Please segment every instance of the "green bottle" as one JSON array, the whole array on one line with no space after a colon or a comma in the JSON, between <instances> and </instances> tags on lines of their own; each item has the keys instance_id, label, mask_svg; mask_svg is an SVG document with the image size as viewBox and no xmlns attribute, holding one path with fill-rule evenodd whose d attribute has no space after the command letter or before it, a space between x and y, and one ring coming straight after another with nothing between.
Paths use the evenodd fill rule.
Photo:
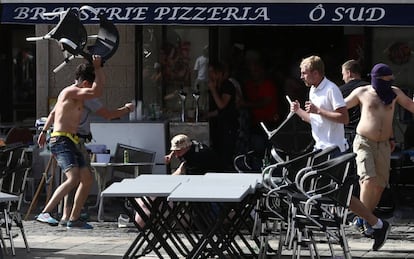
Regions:
<instances>
[{"instance_id":1,"label":"green bottle","mask_svg":"<svg viewBox=\"0 0 414 259\"><path fill-rule=\"evenodd\" d=\"M123 155L124 164L125 163L129 163L129 154L127 150L124 150Z\"/></svg>"}]
</instances>

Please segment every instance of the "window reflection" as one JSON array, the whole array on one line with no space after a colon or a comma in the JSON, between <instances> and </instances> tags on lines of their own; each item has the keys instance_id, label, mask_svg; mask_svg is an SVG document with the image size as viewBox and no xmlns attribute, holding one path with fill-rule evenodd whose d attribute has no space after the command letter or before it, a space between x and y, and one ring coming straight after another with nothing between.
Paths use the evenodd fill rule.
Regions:
<instances>
[{"instance_id":1,"label":"window reflection","mask_svg":"<svg viewBox=\"0 0 414 259\"><path fill-rule=\"evenodd\" d=\"M185 113L185 121L194 121L196 100L193 94L201 84L196 82L196 75L194 69L196 60L203 52L208 44L208 27L167 26L143 26L143 51L142 55L143 61L143 96L144 116L149 119L159 119L161 115L165 118L175 121L182 121L181 111L183 106ZM201 111L207 110L207 86L200 88L200 98L199 102L202 103ZM183 98L183 93L185 93L185 98Z\"/></svg>"},{"instance_id":2,"label":"window reflection","mask_svg":"<svg viewBox=\"0 0 414 259\"><path fill-rule=\"evenodd\" d=\"M36 96L35 79L35 61L33 52L28 48L17 48L13 50L13 96L14 110L13 121L21 121L29 117L34 117L33 111L36 111L33 107Z\"/></svg>"}]
</instances>

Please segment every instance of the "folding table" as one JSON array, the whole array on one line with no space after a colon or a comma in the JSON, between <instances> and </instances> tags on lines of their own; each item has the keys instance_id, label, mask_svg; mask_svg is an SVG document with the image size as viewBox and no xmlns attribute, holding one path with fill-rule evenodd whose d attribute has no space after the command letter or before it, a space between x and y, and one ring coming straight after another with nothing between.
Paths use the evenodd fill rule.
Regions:
<instances>
[{"instance_id":1,"label":"folding table","mask_svg":"<svg viewBox=\"0 0 414 259\"><path fill-rule=\"evenodd\" d=\"M139 174L139 167L142 166L154 165L154 163L146 162L121 163L111 163L113 162L105 163L100 163L94 162L90 165L95 168L95 174L97 181L98 190L97 195L97 199L95 205L90 208L95 208L99 206L98 211L98 215L97 217L98 221L103 221L102 217L104 212L103 199L101 198L101 194L104 189L110 173L112 173L114 168L130 167L134 167L134 177L137 177ZM97 170L97 168L103 168L103 171Z\"/></svg>"},{"instance_id":2,"label":"folding table","mask_svg":"<svg viewBox=\"0 0 414 259\"><path fill-rule=\"evenodd\" d=\"M246 228L251 229L254 225L248 223L251 211L255 208L256 199L254 195L256 187L260 185L262 176L259 174L238 174L216 173L208 173L200 178L191 178L188 182L184 182L169 195L167 200L175 202L174 206L179 206L190 207L193 212L195 226L201 231L200 239L187 256L187 258L198 258L211 250L222 259L228 256L239 257L246 254L236 240L238 236L249 251L250 255L256 255L255 249L249 243L241 232L241 228ZM259 248L259 242L256 238L255 242Z\"/></svg>"},{"instance_id":3,"label":"folding table","mask_svg":"<svg viewBox=\"0 0 414 259\"><path fill-rule=\"evenodd\" d=\"M157 245L160 245L166 252L170 258L178 258L177 253L170 244L180 251L184 248L182 242L172 230L168 218L171 214L171 208L166 200L167 196L183 183L189 181L189 177L197 177L199 176L175 175L141 175L134 179L125 179L118 183L114 183L102 192L102 197L118 197L127 198L134 209L141 217L145 222L145 226L142 227L134 221L134 225L139 229L139 233L124 255L124 258L134 258L140 248L144 248L144 244L156 253L159 258L163 257L158 250ZM147 207L152 212L148 216L139 205L136 199L141 197L154 197L154 199L148 199ZM135 217L134 213L127 209L126 212L131 218Z\"/></svg>"},{"instance_id":4,"label":"folding table","mask_svg":"<svg viewBox=\"0 0 414 259\"><path fill-rule=\"evenodd\" d=\"M260 185L262 176L258 174L242 174L208 173L204 175L141 175L134 179L125 179L120 182L114 183L102 192L102 197L125 197L145 222L145 226L141 226L134 221L139 233L124 255L124 259L139 256L137 251L148 248L155 252L158 257L163 258L158 249L164 249L169 258L178 258L179 254L188 258L197 258L210 250L221 258L227 255L235 257L246 254L236 240L237 236L248 250L250 255L256 253L242 233L240 229L252 229L251 213L256 203L255 190ZM151 211L148 216L139 205L136 199L142 197L151 197L145 205ZM189 224L190 228L183 226L182 222L184 214L190 215L193 225ZM189 242L184 244L178 235L178 227L181 227ZM134 212L126 210L127 214L134 219ZM260 246L256 238L253 242Z\"/></svg>"}]
</instances>

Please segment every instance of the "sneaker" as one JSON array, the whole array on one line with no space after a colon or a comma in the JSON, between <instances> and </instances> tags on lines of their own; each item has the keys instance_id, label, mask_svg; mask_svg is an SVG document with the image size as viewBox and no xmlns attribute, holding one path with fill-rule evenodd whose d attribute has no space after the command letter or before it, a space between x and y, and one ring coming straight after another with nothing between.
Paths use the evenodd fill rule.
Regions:
<instances>
[{"instance_id":1,"label":"sneaker","mask_svg":"<svg viewBox=\"0 0 414 259\"><path fill-rule=\"evenodd\" d=\"M374 231L373 235L374 239L373 250L376 251L380 249L384 244L387 239L389 233L391 228L391 226L388 222L383 220L383 227L380 229L374 229Z\"/></svg>"},{"instance_id":2,"label":"sneaker","mask_svg":"<svg viewBox=\"0 0 414 259\"><path fill-rule=\"evenodd\" d=\"M40 213L40 214L36 216L36 220L42 223L46 223L50 225L51 226L56 226L60 223L57 220L52 217L49 213L45 212L46 213Z\"/></svg>"},{"instance_id":3,"label":"sneaker","mask_svg":"<svg viewBox=\"0 0 414 259\"><path fill-rule=\"evenodd\" d=\"M77 219L79 220L71 221L69 220L67 223L67 229L77 228L80 229L93 229L93 226L89 224L85 221L80 220L82 219Z\"/></svg>"},{"instance_id":4,"label":"sneaker","mask_svg":"<svg viewBox=\"0 0 414 259\"><path fill-rule=\"evenodd\" d=\"M353 220L353 223L352 223L355 228L361 235L365 235L364 221L363 219L359 217L355 217Z\"/></svg>"},{"instance_id":5,"label":"sneaker","mask_svg":"<svg viewBox=\"0 0 414 259\"><path fill-rule=\"evenodd\" d=\"M89 219L89 214L87 213L81 213L80 215L80 219L84 221L88 221Z\"/></svg>"},{"instance_id":6,"label":"sneaker","mask_svg":"<svg viewBox=\"0 0 414 259\"><path fill-rule=\"evenodd\" d=\"M359 217L355 217L352 224L359 233L363 236L368 237L366 238L371 238L373 234L374 230L372 228L366 221Z\"/></svg>"},{"instance_id":7,"label":"sneaker","mask_svg":"<svg viewBox=\"0 0 414 259\"><path fill-rule=\"evenodd\" d=\"M82 213L80 216L80 220L85 221L87 221L89 219L89 215L86 213ZM59 225L65 227L67 227L68 220L61 219L59 222Z\"/></svg>"},{"instance_id":8,"label":"sneaker","mask_svg":"<svg viewBox=\"0 0 414 259\"><path fill-rule=\"evenodd\" d=\"M64 220L62 218L59 222L59 225L63 227L67 227L68 220Z\"/></svg>"},{"instance_id":9,"label":"sneaker","mask_svg":"<svg viewBox=\"0 0 414 259\"><path fill-rule=\"evenodd\" d=\"M364 234L365 236L371 238L373 237L374 229L366 222L364 222L364 230L365 228Z\"/></svg>"}]
</instances>

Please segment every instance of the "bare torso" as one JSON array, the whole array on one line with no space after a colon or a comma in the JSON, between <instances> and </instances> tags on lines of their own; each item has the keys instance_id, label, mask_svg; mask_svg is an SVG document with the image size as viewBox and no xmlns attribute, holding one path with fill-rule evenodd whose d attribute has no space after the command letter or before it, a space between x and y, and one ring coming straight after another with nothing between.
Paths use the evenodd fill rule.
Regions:
<instances>
[{"instance_id":1,"label":"bare torso","mask_svg":"<svg viewBox=\"0 0 414 259\"><path fill-rule=\"evenodd\" d=\"M373 141L387 141L392 136L393 132L392 126L393 120L394 110L395 104L395 100L389 105L384 105L380 99L377 95L374 89L370 86L364 86L366 87L361 87L357 95L360 103L361 109L361 117L356 130L357 133Z\"/></svg>"},{"instance_id":2,"label":"bare torso","mask_svg":"<svg viewBox=\"0 0 414 259\"><path fill-rule=\"evenodd\" d=\"M70 98L66 95L70 87L77 87L73 85L65 88L59 95L55 108L54 131L61 131L76 134L79 123L83 109L83 100L81 100Z\"/></svg>"}]
</instances>

